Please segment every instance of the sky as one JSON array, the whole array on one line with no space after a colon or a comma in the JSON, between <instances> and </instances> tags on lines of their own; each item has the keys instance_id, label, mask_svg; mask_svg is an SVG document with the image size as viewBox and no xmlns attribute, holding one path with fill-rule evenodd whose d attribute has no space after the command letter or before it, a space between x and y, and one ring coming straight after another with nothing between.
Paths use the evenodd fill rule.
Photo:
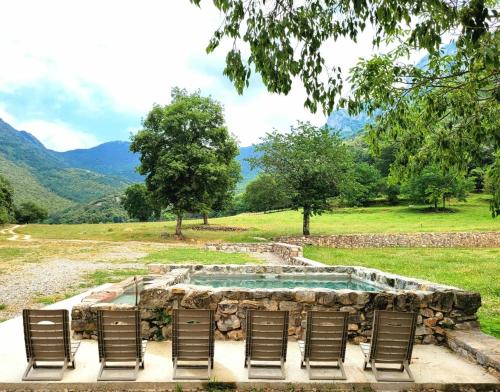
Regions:
<instances>
[{"instance_id":1,"label":"sky","mask_svg":"<svg viewBox=\"0 0 500 392\"><path fill-rule=\"evenodd\" d=\"M59 151L91 147L111 140L129 140L130 135L141 128L141 121L155 103L164 105L169 103L171 87L178 86L193 91L199 88L204 95L210 95L224 105L227 125L243 147L255 143L266 133L274 129L285 131L298 120L309 121L320 127L327 121L322 113L311 114L303 105L305 94L300 83L295 82L291 93L286 96L268 93L258 76L253 79L251 85L242 96L238 95L230 81L222 74L227 44L212 54L206 54L205 48L213 32L221 24L222 16L208 0L203 1L200 9L186 0L108 0L104 1L86 0L61 1L17 0L0 3L0 54L0 118L18 129L30 132L49 148ZM359 56L369 56L372 52L370 38L362 39L356 44L349 41L338 42L327 48L329 59L346 69L354 65Z\"/></svg>"}]
</instances>

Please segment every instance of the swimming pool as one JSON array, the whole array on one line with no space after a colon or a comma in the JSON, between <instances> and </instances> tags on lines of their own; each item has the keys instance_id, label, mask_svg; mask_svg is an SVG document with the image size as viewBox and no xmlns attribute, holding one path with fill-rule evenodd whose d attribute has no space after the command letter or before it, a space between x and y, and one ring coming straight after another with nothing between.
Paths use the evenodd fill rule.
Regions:
<instances>
[{"instance_id":1,"label":"swimming pool","mask_svg":"<svg viewBox=\"0 0 500 392\"><path fill-rule=\"evenodd\" d=\"M382 291L379 287L364 281L355 279L346 274L342 275L331 275L329 274L325 276L315 275L308 276L302 275L293 276L293 274L194 274L190 279L189 284L208 286L216 288L233 287L239 287L253 289L271 289L318 288L337 290L345 289L375 292Z\"/></svg>"}]
</instances>

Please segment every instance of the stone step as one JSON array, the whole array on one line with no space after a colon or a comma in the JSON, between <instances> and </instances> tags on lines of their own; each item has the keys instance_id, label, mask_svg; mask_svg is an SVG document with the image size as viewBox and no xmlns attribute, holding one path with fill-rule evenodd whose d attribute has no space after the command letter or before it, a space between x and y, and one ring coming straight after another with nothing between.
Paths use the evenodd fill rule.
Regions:
<instances>
[{"instance_id":1,"label":"stone step","mask_svg":"<svg viewBox=\"0 0 500 392\"><path fill-rule=\"evenodd\" d=\"M498 377L500 374L500 340L490 335L485 334L478 329L474 329L470 330L447 330L446 334L448 346L455 352L464 357L471 359L489 370Z\"/></svg>"}]
</instances>

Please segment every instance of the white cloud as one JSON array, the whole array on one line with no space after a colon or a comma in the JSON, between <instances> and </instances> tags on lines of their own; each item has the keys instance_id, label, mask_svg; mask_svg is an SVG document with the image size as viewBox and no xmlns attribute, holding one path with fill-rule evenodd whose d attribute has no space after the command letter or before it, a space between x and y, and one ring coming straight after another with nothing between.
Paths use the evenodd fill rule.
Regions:
<instances>
[{"instance_id":1,"label":"white cloud","mask_svg":"<svg viewBox=\"0 0 500 392\"><path fill-rule=\"evenodd\" d=\"M69 125L59 121L51 122L40 120L32 120L34 121L21 122L17 125L18 129L23 129L27 130L40 140L46 147L58 151L64 151L79 148L88 148L99 144L99 140L94 135L73 129Z\"/></svg>"},{"instance_id":2,"label":"white cloud","mask_svg":"<svg viewBox=\"0 0 500 392\"><path fill-rule=\"evenodd\" d=\"M45 147L57 151L64 151L79 148L87 148L92 147L100 143L100 140L94 135L78 130L74 129L69 125L57 120L52 121L36 120L30 120L26 121L20 120L11 115L0 105L0 118L18 130L24 130L29 132L44 144Z\"/></svg>"},{"instance_id":3,"label":"white cloud","mask_svg":"<svg viewBox=\"0 0 500 392\"><path fill-rule=\"evenodd\" d=\"M305 95L300 83L295 83L296 88L287 96L269 95L261 85L251 98L238 96L233 88L228 88L222 76L224 49L205 56L205 48L213 32L220 24L221 16L209 1L202 2L202 10L184 0L177 1L167 0L134 1L128 0L93 0L41 2L37 0L17 0L13 2L1 2L0 47L2 58L0 62L0 91L11 91L41 82L51 82L62 86L75 95L91 116L94 109L102 109L111 104L114 111L144 116L154 103L169 103L171 86L180 86L193 90L199 88L205 93L210 93L225 105L228 124L244 145L256 142L260 136L274 127L285 130L298 119L310 119L319 126L326 121L323 115L310 113L303 106ZM37 119L17 119L25 121L23 125L34 125L29 130L36 133L54 148L83 147L92 142L88 134L71 128L79 128L78 124L66 124L56 121L48 122ZM332 59L341 59L343 66L353 66L357 58L371 50L367 44L358 45L348 42L336 46ZM97 89L110 99L96 99L92 92ZM219 70L218 74L209 73L206 68ZM106 140L105 135L99 135L99 139ZM57 132L59 136L50 136Z\"/></svg>"}]
</instances>

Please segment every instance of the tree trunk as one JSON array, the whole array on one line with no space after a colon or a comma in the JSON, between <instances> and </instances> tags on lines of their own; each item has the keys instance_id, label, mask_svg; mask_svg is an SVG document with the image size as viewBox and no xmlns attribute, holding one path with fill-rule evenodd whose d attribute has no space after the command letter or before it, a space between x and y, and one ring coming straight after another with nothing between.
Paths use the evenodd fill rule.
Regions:
<instances>
[{"instance_id":1,"label":"tree trunk","mask_svg":"<svg viewBox=\"0 0 500 392\"><path fill-rule=\"evenodd\" d=\"M303 215L303 235L305 236L309 236L310 234L310 215L311 213L309 208L304 208Z\"/></svg>"},{"instance_id":2,"label":"tree trunk","mask_svg":"<svg viewBox=\"0 0 500 392\"><path fill-rule=\"evenodd\" d=\"M208 219L208 215L207 213L203 213L203 223L204 225L208 225L209 224Z\"/></svg>"},{"instance_id":3,"label":"tree trunk","mask_svg":"<svg viewBox=\"0 0 500 392\"><path fill-rule=\"evenodd\" d=\"M438 200L436 199L434 199L434 208L437 212L438 208Z\"/></svg>"},{"instance_id":4,"label":"tree trunk","mask_svg":"<svg viewBox=\"0 0 500 392\"><path fill-rule=\"evenodd\" d=\"M177 213L176 224L176 230L175 232L176 236L182 236L182 220L183 218L181 213L179 213L178 215Z\"/></svg>"},{"instance_id":5,"label":"tree trunk","mask_svg":"<svg viewBox=\"0 0 500 392\"><path fill-rule=\"evenodd\" d=\"M442 200L443 206L443 210L445 210L445 197L443 194Z\"/></svg>"}]
</instances>

